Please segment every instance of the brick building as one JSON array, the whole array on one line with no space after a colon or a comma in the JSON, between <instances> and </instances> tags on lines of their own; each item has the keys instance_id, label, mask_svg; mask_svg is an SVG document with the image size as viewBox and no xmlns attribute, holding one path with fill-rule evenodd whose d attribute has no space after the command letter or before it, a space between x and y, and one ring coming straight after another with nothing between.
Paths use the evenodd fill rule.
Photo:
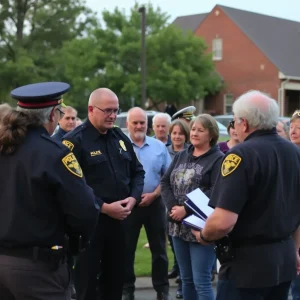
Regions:
<instances>
[{"instance_id":1,"label":"brick building","mask_svg":"<svg viewBox=\"0 0 300 300\"><path fill-rule=\"evenodd\" d=\"M196 36L202 37L208 45L208 51L212 53L212 57L215 62L216 69L224 82L224 89L216 95L210 95L195 104L199 112L208 112L214 114L230 114L232 110L232 104L235 98L248 90L257 89L268 94L279 103L281 115L290 116L295 109L300 108L300 22L292 21L217 5L209 13L177 17L173 23L185 30L192 30Z\"/></svg>"}]
</instances>

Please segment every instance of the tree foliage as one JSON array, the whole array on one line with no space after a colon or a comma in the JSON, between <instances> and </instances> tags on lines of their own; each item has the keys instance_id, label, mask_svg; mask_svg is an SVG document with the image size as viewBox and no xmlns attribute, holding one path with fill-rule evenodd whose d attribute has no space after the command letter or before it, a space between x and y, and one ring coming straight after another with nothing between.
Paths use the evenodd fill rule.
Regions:
<instances>
[{"instance_id":1,"label":"tree foliage","mask_svg":"<svg viewBox=\"0 0 300 300\"><path fill-rule=\"evenodd\" d=\"M41 81L53 80L59 80L63 75L59 72L63 70L56 64L58 55L65 42L76 39L88 31L92 26L96 25L94 14L84 6L84 2L80 0L1 0L0 11L0 87L2 99L7 100L8 91L20 85Z\"/></svg>"},{"instance_id":2,"label":"tree foliage","mask_svg":"<svg viewBox=\"0 0 300 300\"><path fill-rule=\"evenodd\" d=\"M68 104L75 106L83 116L85 112L88 98L91 91L99 87L107 87L113 90L119 97L122 109L128 109L132 104L141 105L141 16L138 10L138 3L132 8L129 15L117 8L113 12L103 11L101 21L96 19L94 13L85 7L83 0L1 0L0 16L0 95L2 102L7 101L9 92L13 88L25 84L41 81L56 81L60 80L69 82L73 89L65 96ZM157 107L161 103L168 102L177 104L199 99L209 93L215 93L221 88L220 80L214 71L214 67L210 56L206 52L206 45L202 39L195 37L192 33L186 34L176 27L168 24L168 15L150 4L146 6L147 95L148 100L153 107Z\"/></svg>"},{"instance_id":3,"label":"tree foliage","mask_svg":"<svg viewBox=\"0 0 300 300\"><path fill-rule=\"evenodd\" d=\"M178 28L173 25L168 25L168 16L159 9L149 4L146 8L146 23L147 97L151 106L157 108L160 103L186 103L191 100L197 100L203 97L208 93L215 93L221 88L220 80L214 71L213 63L210 55L206 54L206 46L203 40L195 36L191 33L185 34ZM81 55L90 67L86 71L86 66L80 67L80 59L74 64L69 64L67 73L71 75L68 79L77 81L78 86L86 88L93 85L94 87L105 86L116 92L120 100L123 109L128 109L134 100L135 105L141 105L141 16L138 10L139 5L137 3L132 9L128 17L125 12L117 8L112 12L104 11L102 15L102 26L93 31L90 36L80 41L86 48L90 47L91 55L85 53ZM64 49L63 59L68 58L71 63L78 55L78 48L69 45L68 50ZM85 89L81 89L77 94L79 103L86 100L84 93ZM84 83L74 78L75 74L87 79ZM93 64L94 68L92 73L90 68Z\"/></svg>"}]
</instances>

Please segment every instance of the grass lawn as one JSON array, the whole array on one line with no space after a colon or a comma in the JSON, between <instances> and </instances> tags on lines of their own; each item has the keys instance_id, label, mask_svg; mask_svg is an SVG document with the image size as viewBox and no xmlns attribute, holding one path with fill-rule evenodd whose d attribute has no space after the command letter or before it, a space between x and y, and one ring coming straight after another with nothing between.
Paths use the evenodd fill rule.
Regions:
<instances>
[{"instance_id":1,"label":"grass lawn","mask_svg":"<svg viewBox=\"0 0 300 300\"><path fill-rule=\"evenodd\" d=\"M147 239L145 230L142 228L139 239L136 251L135 260L135 272L136 276L147 276L151 275L151 252L149 248L143 248L144 245L148 242ZM169 269L171 269L173 265L173 254L171 248L168 243L168 249L167 249L169 260Z\"/></svg>"}]
</instances>

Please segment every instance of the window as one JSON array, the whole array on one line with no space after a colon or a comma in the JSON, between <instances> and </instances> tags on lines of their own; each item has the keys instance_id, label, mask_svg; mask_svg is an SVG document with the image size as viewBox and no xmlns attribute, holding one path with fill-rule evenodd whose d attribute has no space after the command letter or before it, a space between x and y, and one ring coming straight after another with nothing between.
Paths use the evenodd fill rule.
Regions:
<instances>
[{"instance_id":1,"label":"window","mask_svg":"<svg viewBox=\"0 0 300 300\"><path fill-rule=\"evenodd\" d=\"M225 94L224 97L224 114L230 115L233 114L232 109L233 104L234 100L234 99L232 94Z\"/></svg>"},{"instance_id":2,"label":"window","mask_svg":"<svg viewBox=\"0 0 300 300\"><path fill-rule=\"evenodd\" d=\"M222 58L222 39L218 38L217 38L213 40L212 47L213 56L213 60L221 60Z\"/></svg>"}]
</instances>

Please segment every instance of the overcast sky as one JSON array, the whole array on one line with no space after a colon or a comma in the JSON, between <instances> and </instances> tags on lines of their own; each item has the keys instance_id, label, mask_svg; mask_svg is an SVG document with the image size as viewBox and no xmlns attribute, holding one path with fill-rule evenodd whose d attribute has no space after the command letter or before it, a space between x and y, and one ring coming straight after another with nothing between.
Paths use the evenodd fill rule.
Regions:
<instances>
[{"instance_id":1,"label":"overcast sky","mask_svg":"<svg viewBox=\"0 0 300 300\"><path fill-rule=\"evenodd\" d=\"M217 1L211 0L152 0L150 1L138 1L138 3L151 3L155 6L159 6L162 10L170 15L170 20L171 22L178 16L202 13L210 12L214 6L218 4L240 9L278 17L298 21L300 22L300 0L221 0ZM108 0L104 1L98 0L86 0L87 5L100 14L103 9L111 11L116 7L123 8L128 12L135 3L135 0Z\"/></svg>"}]
</instances>

